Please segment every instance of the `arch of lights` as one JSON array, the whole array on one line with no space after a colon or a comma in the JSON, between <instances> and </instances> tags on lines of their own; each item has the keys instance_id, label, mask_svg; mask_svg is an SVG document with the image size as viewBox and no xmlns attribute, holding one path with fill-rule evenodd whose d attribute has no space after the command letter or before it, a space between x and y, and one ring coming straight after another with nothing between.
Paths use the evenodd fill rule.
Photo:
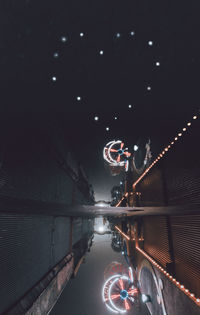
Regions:
<instances>
[{"instance_id":1,"label":"arch of lights","mask_svg":"<svg viewBox=\"0 0 200 315\"><path fill-rule=\"evenodd\" d=\"M134 285L134 281L133 272L131 267L129 267L128 270L128 275L125 275L117 274L110 277L106 280L103 286L102 293L102 297L103 301L106 306L111 312L119 314L120 313L125 313L130 310L133 305L135 301L134 297L138 295L138 290Z\"/></svg>"}]
</instances>

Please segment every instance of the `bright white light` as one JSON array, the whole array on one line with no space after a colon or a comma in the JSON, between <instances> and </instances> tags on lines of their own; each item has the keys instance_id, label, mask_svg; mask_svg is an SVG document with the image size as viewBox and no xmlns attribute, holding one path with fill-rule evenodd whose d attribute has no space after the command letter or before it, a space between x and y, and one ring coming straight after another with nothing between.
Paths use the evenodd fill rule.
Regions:
<instances>
[{"instance_id":1,"label":"bright white light","mask_svg":"<svg viewBox=\"0 0 200 315\"><path fill-rule=\"evenodd\" d=\"M148 44L150 46L154 45L153 44L153 41L149 41Z\"/></svg>"},{"instance_id":2,"label":"bright white light","mask_svg":"<svg viewBox=\"0 0 200 315\"><path fill-rule=\"evenodd\" d=\"M160 62L156 62L156 66L160 66Z\"/></svg>"},{"instance_id":3,"label":"bright white light","mask_svg":"<svg viewBox=\"0 0 200 315\"><path fill-rule=\"evenodd\" d=\"M56 81L57 79L54 75L52 78L52 81Z\"/></svg>"},{"instance_id":4,"label":"bright white light","mask_svg":"<svg viewBox=\"0 0 200 315\"><path fill-rule=\"evenodd\" d=\"M61 39L62 42L66 42L67 41L67 37L66 36L62 36Z\"/></svg>"},{"instance_id":5,"label":"bright white light","mask_svg":"<svg viewBox=\"0 0 200 315\"><path fill-rule=\"evenodd\" d=\"M150 91L151 89L150 85L149 87L148 85L147 90Z\"/></svg>"},{"instance_id":6,"label":"bright white light","mask_svg":"<svg viewBox=\"0 0 200 315\"><path fill-rule=\"evenodd\" d=\"M111 129L108 127L106 127L106 131L109 131Z\"/></svg>"},{"instance_id":7,"label":"bright white light","mask_svg":"<svg viewBox=\"0 0 200 315\"><path fill-rule=\"evenodd\" d=\"M133 32L132 30L130 33L131 36L134 36L135 34L134 30Z\"/></svg>"},{"instance_id":8,"label":"bright white light","mask_svg":"<svg viewBox=\"0 0 200 315\"><path fill-rule=\"evenodd\" d=\"M137 151L139 147L136 145L134 145L134 151Z\"/></svg>"},{"instance_id":9,"label":"bright white light","mask_svg":"<svg viewBox=\"0 0 200 315\"><path fill-rule=\"evenodd\" d=\"M145 303L149 302L150 299L148 295L144 294L142 294L141 297L143 303Z\"/></svg>"},{"instance_id":10,"label":"bright white light","mask_svg":"<svg viewBox=\"0 0 200 315\"><path fill-rule=\"evenodd\" d=\"M104 54L104 51L102 50L100 50L99 54L102 55Z\"/></svg>"},{"instance_id":11,"label":"bright white light","mask_svg":"<svg viewBox=\"0 0 200 315\"><path fill-rule=\"evenodd\" d=\"M124 184L122 183L124 182L120 181L120 185Z\"/></svg>"},{"instance_id":12,"label":"bright white light","mask_svg":"<svg viewBox=\"0 0 200 315\"><path fill-rule=\"evenodd\" d=\"M81 97L79 96L77 96L77 100L80 101L81 99Z\"/></svg>"},{"instance_id":13,"label":"bright white light","mask_svg":"<svg viewBox=\"0 0 200 315\"><path fill-rule=\"evenodd\" d=\"M122 255L124 255L124 251L122 251Z\"/></svg>"},{"instance_id":14,"label":"bright white light","mask_svg":"<svg viewBox=\"0 0 200 315\"><path fill-rule=\"evenodd\" d=\"M95 121L98 121L99 119L98 115L97 117L96 115L94 118Z\"/></svg>"},{"instance_id":15,"label":"bright white light","mask_svg":"<svg viewBox=\"0 0 200 315\"><path fill-rule=\"evenodd\" d=\"M54 58L58 58L59 56L58 52L56 52L53 54Z\"/></svg>"},{"instance_id":16,"label":"bright white light","mask_svg":"<svg viewBox=\"0 0 200 315\"><path fill-rule=\"evenodd\" d=\"M118 38L122 35L119 33L117 33L116 36Z\"/></svg>"},{"instance_id":17,"label":"bright white light","mask_svg":"<svg viewBox=\"0 0 200 315\"><path fill-rule=\"evenodd\" d=\"M100 226L99 225L98 230L100 233L104 232L105 228L104 230L104 226Z\"/></svg>"},{"instance_id":18,"label":"bright white light","mask_svg":"<svg viewBox=\"0 0 200 315\"><path fill-rule=\"evenodd\" d=\"M84 35L85 34L81 32L80 35L80 37L83 37Z\"/></svg>"},{"instance_id":19,"label":"bright white light","mask_svg":"<svg viewBox=\"0 0 200 315\"><path fill-rule=\"evenodd\" d=\"M118 119L115 115L114 119L117 120Z\"/></svg>"},{"instance_id":20,"label":"bright white light","mask_svg":"<svg viewBox=\"0 0 200 315\"><path fill-rule=\"evenodd\" d=\"M128 105L128 108L132 108L132 105Z\"/></svg>"}]
</instances>

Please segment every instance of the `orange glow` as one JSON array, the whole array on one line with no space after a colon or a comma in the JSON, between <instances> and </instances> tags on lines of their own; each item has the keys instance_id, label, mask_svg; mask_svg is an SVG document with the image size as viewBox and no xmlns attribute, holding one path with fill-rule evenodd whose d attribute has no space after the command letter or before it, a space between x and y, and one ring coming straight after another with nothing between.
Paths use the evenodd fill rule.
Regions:
<instances>
[{"instance_id":1,"label":"orange glow","mask_svg":"<svg viewBox=\"0 0 200 315\"><path fill-rule=\"evenodd\" d=\"M128 310L130 309L130 307L126 299L124 300L125 304L125 309Z\"/></svg>"},{"instance_id":2,"label":"orange glow","mask_svg":"<svg viewBox=\"0 0 200 315\"><path fill-rule=\"evenodd\" d=\"M126 235L126 234L122 232L118 226L115 226L115 227L120 233L122 235L128 240L130 240L130 237Z\"/></svg>"},{"instance_id":3,"label":"orange glow","mask_svg":"<svg viewBox=\"0 0 200 315\"><path fill-rule=\"evenodd\" d=\"M192 293L182 285L174 278L168 273L153 259L144 251L138 246L136 246L136 249L146 258L155 266L173 283L184 293L188 296L189 296L191 300L197 304L199 307L200 305L200 298L196 298L194 294Z\"/></svg>"}]
</instances>

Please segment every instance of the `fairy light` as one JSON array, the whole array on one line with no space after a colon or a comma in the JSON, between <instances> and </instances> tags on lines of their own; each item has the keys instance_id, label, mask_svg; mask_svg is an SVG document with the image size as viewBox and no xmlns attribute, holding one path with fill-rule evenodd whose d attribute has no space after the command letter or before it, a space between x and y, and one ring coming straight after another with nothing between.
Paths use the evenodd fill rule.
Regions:
<instances>
[{"instance_id":1,"label":"fairy light","mask_svg":"<svg viewBox=\"0 0 200 315\"><path fill-rule=\"evenodd\" d=\"M182 133L178 133L179 138L181 135L182 137Z\"/></svg>"},{"instance_id":2,"label":"fairy light","mask_svg":"<svg viewBox=\"0 0 200 315\"><path fill-rule=\"evenodd\" d=\"M137 250L145 257L156 267L168 278L168 280L172 282L178 288L184 293L194 302L199 306L200 306L200 298L195 297L195 295L188 290L190 289L185 288L185 286L178 281L171 275L161 266L150 256L142 249L138 246L140 245L136 245L136 250ZM122 235L128 240L130 240L130 237L124 233L116 226L115 227L120 233Z\"/></svg>"},{"instance_id":3,"label":"fairy light","mask_svg":"<svg viewBox=\"0 0 200 315\"><path fill-rule=\"evenodd\" d=\"M197 119L197 116L196 115L194 116L193 117L194 120Z\"/></svg>"},{"instance_id":4,"label":"fairy light","mask_svg":"<svg viewBox=\"0 0 200 315\"><path fill-rule=\"evenodd\" d=\"M130 237L128 236L124 233L123 233L119 227L115 226L115 227L120 233L122 235L128 240L130 240Z\"/></svg>"},{"instance_id":5,"label":"fairy light","mask_svg":"<svg viewBox=\"0 0 200 315\"><path fill-rule=\"evenodd\" d=\"M188 121L187 126L191 126L191 122L189 122Z\"/></svg>"},{"instance_id":6,"label":"fairy light","mask_svg":"<svg viewBox=\"0 0 200 315\"><path fill-rule=\"evenodd\" d=\"M196 298L194 294L189 291L189 289L185 288L184 285L181 285L180 282L179 282L168 273L153 259L143 250L142 250L137 244L136 249L156 267L178 288L184 293L194 302L199 306L200 306L200 298Z\"/></svg>"},{"instance_id":7,"label":"fairy light","mask_svg":"<svg viewBox=\"0 0 200 315\"><path fill-rule=\"evenodd\" d=\"M181 130L186 131L187 129L185 127Z\"/></svg>"}]
</instances>

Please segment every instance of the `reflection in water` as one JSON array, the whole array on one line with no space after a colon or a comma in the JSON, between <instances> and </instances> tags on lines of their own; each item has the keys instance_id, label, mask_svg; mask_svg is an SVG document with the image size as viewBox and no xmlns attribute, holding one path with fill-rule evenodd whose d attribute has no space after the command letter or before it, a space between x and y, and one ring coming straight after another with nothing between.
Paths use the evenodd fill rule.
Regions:
<instances>
[{"instance_id":1,"label":"reflection in water","mask_svg":"<svg viewBox=\"0 0 200 315\"><path fill-rule=\"evenodd\" d=\"M112 220L106 220L100 217L95 219L94 226L94 238L89 242L85 240L75 246L76 256L76 264L80 261L80 257L84 255L86 261L81 266L77 273L75 278L68 283L52 311L50 315L63 315L66 311L70 309L70 315L76 315L80 314L91 315L105 315L115 313L123 313L139 315L148 315L149 313L145 304L141 300L141 296L137 279L136 271L128 257L127 247L121 235L116 231L115 226L116 222ZM81 253L78 258L77 254L81 248ZM88 254L89 249L90 253Z\"/></svg>"}]
</instances>

